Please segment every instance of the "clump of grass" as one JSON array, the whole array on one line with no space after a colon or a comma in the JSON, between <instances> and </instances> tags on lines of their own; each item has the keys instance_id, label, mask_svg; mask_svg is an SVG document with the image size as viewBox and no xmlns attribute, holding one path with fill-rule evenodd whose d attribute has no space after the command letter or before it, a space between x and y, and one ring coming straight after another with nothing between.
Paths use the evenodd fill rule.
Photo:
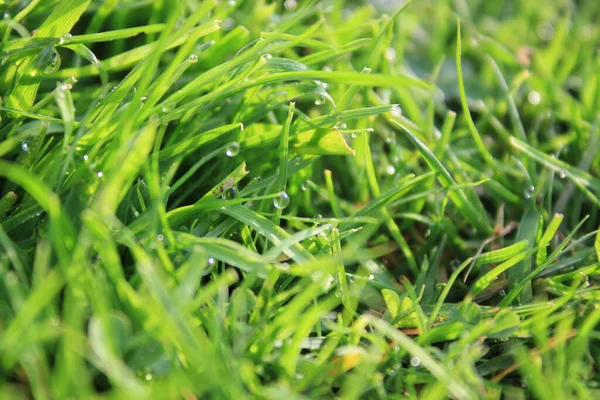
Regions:
<instances>
[{"instance_id":1,"label":"clump of grass","mask_svg":"<svg viewBox=\"0 0 600 400\"><path fill-rule=\"evenodd\" d=\"M335 1L116 1L64 0L1 3L0 92L0 397L5 398L395 398L598 398L600 226L600 104L598 6L595 2L569 3L521 2L506 11L500 2L409 2L386 15L369 4Z\"/></svg>"}]
</instances>

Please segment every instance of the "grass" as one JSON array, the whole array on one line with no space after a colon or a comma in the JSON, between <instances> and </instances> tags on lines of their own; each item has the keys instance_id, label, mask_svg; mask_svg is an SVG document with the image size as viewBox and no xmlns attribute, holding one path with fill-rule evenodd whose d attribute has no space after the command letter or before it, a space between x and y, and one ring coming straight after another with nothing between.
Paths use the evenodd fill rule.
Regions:
<instances>
[{"instance_id":1,"label":"grass","mask_svg":"<svg viewBox=\"0 0 600 400\"><path fill-rule=\"evenodd\" d=\"M420 1L378 10L371 4L342 1L178 1L0 0L0 97L0 398L20 399L245 398L583 398L600 398L600 233L600 115L599 6L596 1L540 0L516 2L465 0Z\"/></svg>"}]
</instances>

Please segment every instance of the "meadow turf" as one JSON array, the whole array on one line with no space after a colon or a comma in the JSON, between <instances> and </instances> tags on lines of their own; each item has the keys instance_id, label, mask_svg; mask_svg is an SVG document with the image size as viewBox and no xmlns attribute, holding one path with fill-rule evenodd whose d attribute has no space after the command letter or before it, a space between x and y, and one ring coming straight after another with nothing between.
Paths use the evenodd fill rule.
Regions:
<instances>
[{"instance_id":1,"label":"meadow turf","mask_svg":"<svg viewBox=\"0 0 600 400\"><path fill-rule=\"evenodd\" d=\"M600 2L593 0L485 0L361 1L73 0L0 0L0 233L0 399L186 399L215 398L308 399L322 398L525 399L600 398L600 151Z\"/></svg>"}]
</instances>

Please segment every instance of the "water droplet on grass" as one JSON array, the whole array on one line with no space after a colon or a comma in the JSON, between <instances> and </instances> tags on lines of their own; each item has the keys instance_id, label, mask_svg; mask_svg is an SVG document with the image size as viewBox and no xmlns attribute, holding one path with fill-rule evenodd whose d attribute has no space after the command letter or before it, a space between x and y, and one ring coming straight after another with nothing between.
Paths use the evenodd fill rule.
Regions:
<instances>
[{"instance_id":1,"label":"water droplet on grass","mask_svg":"<svg viewBox=\"0 0 600 400\"><path fill-rule=\"evenodd\" d=\"M566 178L567 176L567 172L565 170L561 170L559 173L559 177L562 179Z\"/></svg>"},{"instance_id":2,"label":"water droplet on grass","mask_svg":"<svg viewBox=\"0 0 600 400\"><path fill-rule=\"evenodd\" d=\"M216 260L213 258L211 257L207 259L207 263L209 266L213 266L216 265Z\"/></svg>"},{"instance_id":3,"label":"water droplet on grass","mask_svg":"<svg viewBox=\"0 0 600 400\"><path fill-rule=\"evenodd\" d=\"M294 10L297 6L297 2L294 0L286 0L284 3L284 8L289 11Z\"/></svg>"},{"instance_id":4,"label":"water droplet on grass","mask_svg":"<svg viewBox=\"0 0 600 400\"><path fill-rule=\"evenodd\" d=\"M541 96L539 92L535 91L531 91L528 95L528 101L533 105L538 105L541 101Z\"/></svg>"},{"instance_id":5,"label":"water droplet on grass","mask_svg":"<svg viewBox=\"0 0 600 400\"><path fill-rule=\"evenodd\" d=\"M326 103L326 98L323 96L319 96L315 101L315 105L322 105Z\"/></svg>"},{"instance_id":6,"label":"water droplet on grass","mask_svg":"<svg viewBox=\"0 0 600 400\"><path fill-rule=\"evenodd\" d=\"M394 48L390 47L385 50L384 57L389 61L394 61L396 58L396 51Z\"/></svg>"},{"instance_id":7,"label":"water droplet on grass","mask_svg":"<svg viewBox=\"0 0 600 400\"><path fill-rule=\"evenodd\" d=\"M537 25L536 32L539 38L545 41L547 41L551 40L554 36L554 28L552 24L550 22L546 21L542 21Z\"/></svg>"},{"instance_id":8,"label":"water droplet on grass","mask_svg":"<svg viewBox=\"0 0 600 400\"><path fill-rule=\"evenodd\" d=\"M240 146L237 142L233 142L227 147L226 151L226 155L229 157L234 157L238 155L240 150Z\"/></svg>"},{"instance_id":9,"label":"water droplet on grass","mask_svg":"<svg viewBox=\"0 0 600 400\"><path fill-rule=\"evenodd\" d=\"M102 173L101 171L97 173L97 176L100 178L104 177L103 176L103 171Z\"/></svg>"},{"instance_id":10,"label":"water droplet on grass","mask_svg":"<svg viewBox=\"0 0 600 400\"><path fill-rule=\"evenodd\" d=\"M26 152L30 151L29 150L29 145L27 141L23 141L21 144L21 149Z\"/></svg>"},{"instance_id":11,"label":"water droplet on grass","mask_svg":"<svg viewBox=\"0 0 600 400\"><path fill-rule=\"evenodd\" d=\"M237 190L233 187L226 190L224 191L222 195L222 198L225 200L230 200L235 198L237 194Z\"/></svg>"},{"instance_id":12,"label":"water droplet on grass","mask_svg":"<svg viewBox=\"0 0 600 400\"><path fill-rule=\"evenodd\" d=\"M198 56L195 54L191 54L188 59L190 63L197 63L198 61Z\"/></svg>"},{"instance_id":13,"label":"water droplet on grass","mask_svg":"<svg viewBox=\"0 0 600 400\"><path fill-rule=\"evenodd\" d=\"M228 31L232 29L235 25L235 21L231 18L228 17L228 18L223 19L221 23L221 26L223 30Z\"/></svg>"},{"instance_id":14,"label":"water droplet on grass","mask_svg":"<svg viewBox=\"0 0 600 400\"><path fill-rule=\"evenodd\" d=\"M64 33L59 40L60 45L61 44L65 44L68 43L72 41L72 35L69 33Z\"/></svg>"},{"instance_id":15,"label":"water droplet on grass","mask_svg":"<svg viewBox=\"0 0 600 400\"><path fill-rule=\"evenodd\" d=\"M416 357L412 357L410 361L410 364L414 367L418 367L421 363L421 362L420 358Z\"/></svg>"},{"instance_id":16,"label":"water droplet on grass","mask_svg":"<svg viewBox=\"0 0 600 400\"><path fill-rule=\"evenodd\" d=\"M389 175L394 175L396 171L394 166L392 165L388 165L386 169L386 173Z\"/></svg>"},{"instance_id":17,"label":"water droplet on grass","mask_svg":"<svg viewBox=\"0 0 600 400\"><path fill-rule=\"evenodd\" d=\"M162 242L163 240L164 242L164 235L162 234L158 234L157 236L157 240Z\"/></svg>"},{"instance_id":18,"label":"water droplet on grass","mask_svg":"<svg viewBox=\"0 0 600 400\"><path fill-rule=\"evenodd\" d=\"M532 185L531 185L527 187L524 192L524 197L527 199L529 199L533 197L535 191L535 187Z\"/></svg>"},{"instance_id":19,"label":"water droplet on grass","mask_svg":"<svg viewBox=\"0 0 600 400\"><path fill-rule=\"evenodd\" d=\"M287 193L283 192L281 192L278 196L274 198L273 203L276 208L282 210L288 207L290 203L290 199Z\"/></svg>"},{"instance_id":20,"label":"water droplet on grass","mask_svg":"<svg viewBox=\"0 0 600 400\"><path fill-rule=\"evenodd\" d=\"M304 191L308 190L310 187L310 181L306 180L308 181L303 182L301 185L301 190Z\"/></svg>"}]
</instances>

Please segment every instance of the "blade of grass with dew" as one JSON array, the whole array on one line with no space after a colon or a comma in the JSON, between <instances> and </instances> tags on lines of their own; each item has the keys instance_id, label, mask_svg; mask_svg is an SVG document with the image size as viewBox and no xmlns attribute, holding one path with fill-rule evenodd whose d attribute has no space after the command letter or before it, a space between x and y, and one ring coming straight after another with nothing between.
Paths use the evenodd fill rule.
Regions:
<instances>
[{"instance_id":1,"label":"blade of grass with dew","mask_svg":"<svg viewBox=\"0 0 600 400\"><path fill-rule=\"evenodd\" d=\"M475 206L471 204L463 190L457 191L450 191L449 195L452 200L459 210L468 221L481 232L487 235L491 234L492 230L488 217L481 214ZM408 138L419 151L436 174L443 187L448 187L457 184L447 170L426 145L404 126L393 120L391 121L404 130Z\"/></svg>"}]
</instances>

